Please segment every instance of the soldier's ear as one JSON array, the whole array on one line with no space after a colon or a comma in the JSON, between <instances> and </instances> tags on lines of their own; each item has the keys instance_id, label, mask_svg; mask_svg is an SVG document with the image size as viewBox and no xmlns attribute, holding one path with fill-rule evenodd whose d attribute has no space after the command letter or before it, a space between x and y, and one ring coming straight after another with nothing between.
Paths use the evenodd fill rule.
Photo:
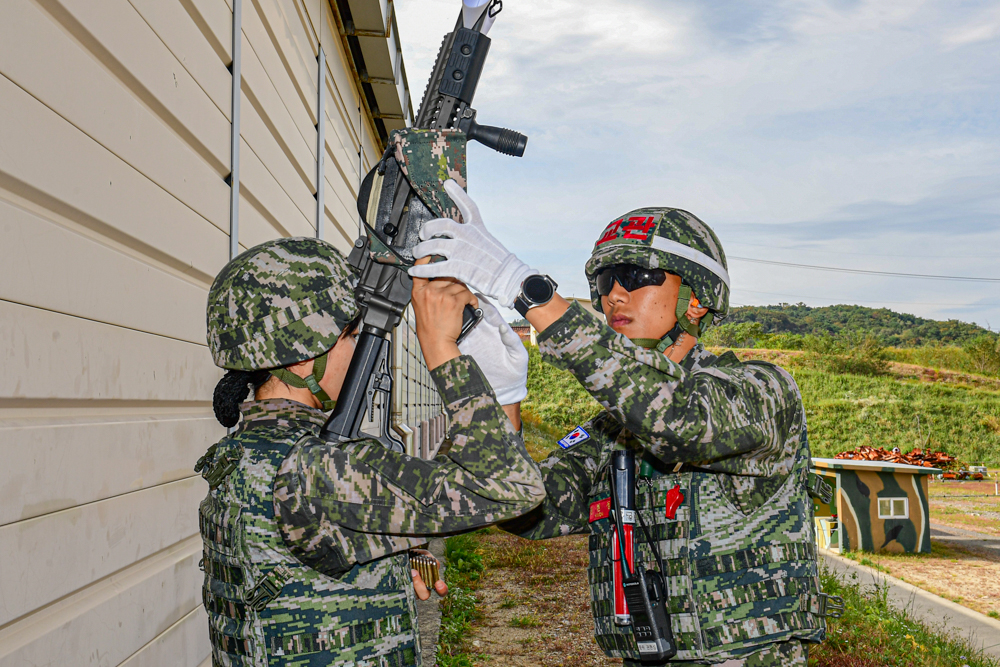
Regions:
<instances>
[{"instance_id":1,"label":"soldier's ear","mask_svg":"<svg viewBox=\"0 0 1000 667\"><path fill-rule=\"evenodd\" d=\"M708 309L701 306L696 299L692 299L690 304L688 306L686 313L687 318L693 323L698 323L709 311Z\"/></svg>"}]
</instances>

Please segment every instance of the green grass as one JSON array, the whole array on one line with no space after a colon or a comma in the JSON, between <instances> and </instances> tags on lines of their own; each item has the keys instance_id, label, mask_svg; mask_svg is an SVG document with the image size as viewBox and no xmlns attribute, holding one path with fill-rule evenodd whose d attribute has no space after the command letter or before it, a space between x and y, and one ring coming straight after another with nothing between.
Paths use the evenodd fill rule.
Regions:
<instances>
[{"instance_id":1,"label":"green grass","mask_svg":"<svg viewBox=\"0 0 1000 667\"><path fill-rule=\"evenodd\" d=\"M814 456L826 457L864 445L892 448L897 446L905 453L919 446L945 451L970 464L995 466L1000 464L1000 432L993 427L994 420L1000 418L1000 392L966 386L903 380L888 376L866 376L832 373L812 368L792 366L788 369L794 376L801 390L806 410L811 448Z\"/></svg>"},{"instance_id":2,"label":"green grass","mask_svg":"<svg viewBox=\"0 0 1000 667\"><path fill-rule=\"evenodd\" d=\"M555 436L548 449L555 447L557 440L577 426L584 423L600 411L600 406L569 372L561 370L543 361L537 347L528 346L529 356L528 396L522 404L522 409L528 417L528 421L532 422L548 436Z\"/></svg>"},{"instance_id":3,"label":"green grass","mask_svg":"<svg viewBox=\"0 0 1000 667\"><path fill-rule=\"evenodd\" d=\"M887 601L887 588L861 590L855 574L852 579L840 579L825 569L821 573L821 584L825 593L842 596L845 604L845 611L840 619L829 619L827 637L824 643L810 648L810 664L833 667L842 665L900 667L997 667L998 662L979 653L963 640L936 633L914 619L904 610L897 609Z\"/></svg>"},{"instance_id":4,"label":"green grass","mask_svg":"<svg viewBox=\"0 0 1000 667\"><path fill-rule=\"evenodd\" d=\"M528 614L530 615L512 617L510 621L510 626L518 628L529 628L538 627L542 624L535 616Z\"/></svg>"},{"instance_id":5,"label":"green grass","mask_svg":"<svg viewBox=\"0 0 1000 667\"><path fill-rule=\"evenodd\" d=\"M962 372L971 372L968 356L966 352L959 347L949 346L935 347L931 346L911 348L886 348L886 353L890 360L902 363L912 364L939 370L950 370Z\"/></svg>"},{"instance_id":6,"label":"green grass","mask_svg":"<svg viewBox=\"0 0 1000 667\"><path fill-rule=\"evenodd\" d=\"M946 451L968 464L1000 467L1000 391L947 382L924 382L887 375L863 375L831 372L831 355L807 353L787 357L786 367L794 376L801 390L806 410L811 448L814 456L825 457L863 445L902 449L906 453L918 446ZM554 448L558 439L596 414L601 408L572 375L543 361L536 348L529 348L528 398L522 403L526 423L525 437L531 453L537 458Z\"/></svg>"},{"instance_id":7,"label":"green grass","mask_svg":"<svg viewBox=\"0 0 1000 667\"><path fill-rule=\"evenodd\" d=\"M886 588L861 587L857 575L842 579L821 567L821 585L824 592L843 597L845 609L840 619L828 619L827 639L824 643L810 646L810 665L815 667L1000 667L1000 663L979 653L962 639L936 632L889 603ZM537 572L544 571L551 562L560 560L561 555L537 544L515 539L509 547L484 554L481 546L484 537L495 528L447 539L449 565L446 574L451 591L445 601L438 661L444 667L472 667L474 658L465 642L474 623L481 617L473 591L479 586L485 572L491 568L524 568ZM521 604L520 596L543 599L547 584L541 577L533 576L517 596L509 595L501 600L501 608L510 608ZM531 613L513 617L508 624L518 628L537 628L541 621ZM533 636L521 642L526 646L535 641ZM588 594L584 586L580 595Z\"/></svg>"},{"instance_id":8,"label":"green grass","mask_svg":"<svg viewBox=\"0 0 1000 667\"><path fill-rule=\"evenodd\" d=\"M485 567L482 555L478 550L478 541L475 533L451 537L446 540L446 563L445 578L450 590L442 602L442 619L438 649L438 664L442 667L473 667L472 659L466 639L473 623L481 617L474 592L478 587Z\"/></svg>"}]
</instances>

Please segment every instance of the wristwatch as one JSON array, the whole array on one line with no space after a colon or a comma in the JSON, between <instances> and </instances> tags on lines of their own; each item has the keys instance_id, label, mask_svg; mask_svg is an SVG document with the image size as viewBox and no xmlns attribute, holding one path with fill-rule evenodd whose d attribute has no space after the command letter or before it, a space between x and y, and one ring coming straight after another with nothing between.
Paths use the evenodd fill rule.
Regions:
<instances>
[{"instance_id":1,"label":"wristwatch","mask_svg":"<svg viewBox=\"0 0 1000 667\"><path fill-rule=\"evenodd\" d=\"M526 278L522 283L520 292L514 301L514 308L524 317L530 309L547 304L553 297L558 284L547 275L535 274Z\"/></svg>"}]
</instances>

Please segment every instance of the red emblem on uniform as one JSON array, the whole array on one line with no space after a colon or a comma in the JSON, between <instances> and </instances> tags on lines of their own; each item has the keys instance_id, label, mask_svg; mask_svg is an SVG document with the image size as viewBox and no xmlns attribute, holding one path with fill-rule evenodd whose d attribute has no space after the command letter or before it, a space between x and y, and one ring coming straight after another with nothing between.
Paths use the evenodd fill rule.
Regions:
<instances>
[{"instance_id":1,"label":"red emblem on uniform","mask_svg":"<svg viewBox=\"0 0 1000 667\"><path fill-rule=\"evenodd\" d=\"M594 502L590 504L590 509L589 522L592 523L599 520L604 519L609 517L611 500L610 497L605 499Z\"/></svg>"},{"instance_id":2,"label":"red emblem on uniform","mask_svg":"<svg viewBox=\"0 0 1000 667\"><path fill-rule=\"evenodd\" d=\"M623 233L622 238L629 239L635 239L647 241L654 225L654 216L645 217L639 216L637 217L630 217L623 229Z\"/></svg>"},{"instance_id":3,"label":"red emblem on uniform","mask_svg":"<svg viewBox=\"0 0 1000 667\"><path fill-rule=\"evenodd\" d=\"M684 501L684 494L680 489L680 485L676 484L673 488L669 489L666 494L666 500L665 504L666 514L666 518L672 520L676 519L676 512L679 507ZM593 514L593 507L592 505L591 513Z\"/></svg>"},{"instance_id":4,"label":"red emblem on uniform","mask_svg":"<svg viewBox=\"0 0 1000 667\"><path fill-rule=\"evenodd\" d=\"M598 246L604 243L614 240L618 237L618 231L624 219L619 219L609 224L606 228L600 239L597 241L596 245Z\"/></svg>"}]
</instances>

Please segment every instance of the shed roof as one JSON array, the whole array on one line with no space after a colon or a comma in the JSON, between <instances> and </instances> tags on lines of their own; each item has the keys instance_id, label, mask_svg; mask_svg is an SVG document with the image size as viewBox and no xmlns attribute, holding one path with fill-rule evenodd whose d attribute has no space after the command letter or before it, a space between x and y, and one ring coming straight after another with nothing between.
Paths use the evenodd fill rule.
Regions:
<instances>
[{"instance_id":1,"label":"shed roof","mask_svg":"<svg viewBox=\"0 0 1000 667\"><path fill-rule=\"evenodd\" d=\"M864 461L845 459L817 458L813 457L811 465L815 468L833 470L860 470L872 472L882 472L912 474L938 474L942 472L940 469L881 461Z\"/></svg>"}]
</instances>

